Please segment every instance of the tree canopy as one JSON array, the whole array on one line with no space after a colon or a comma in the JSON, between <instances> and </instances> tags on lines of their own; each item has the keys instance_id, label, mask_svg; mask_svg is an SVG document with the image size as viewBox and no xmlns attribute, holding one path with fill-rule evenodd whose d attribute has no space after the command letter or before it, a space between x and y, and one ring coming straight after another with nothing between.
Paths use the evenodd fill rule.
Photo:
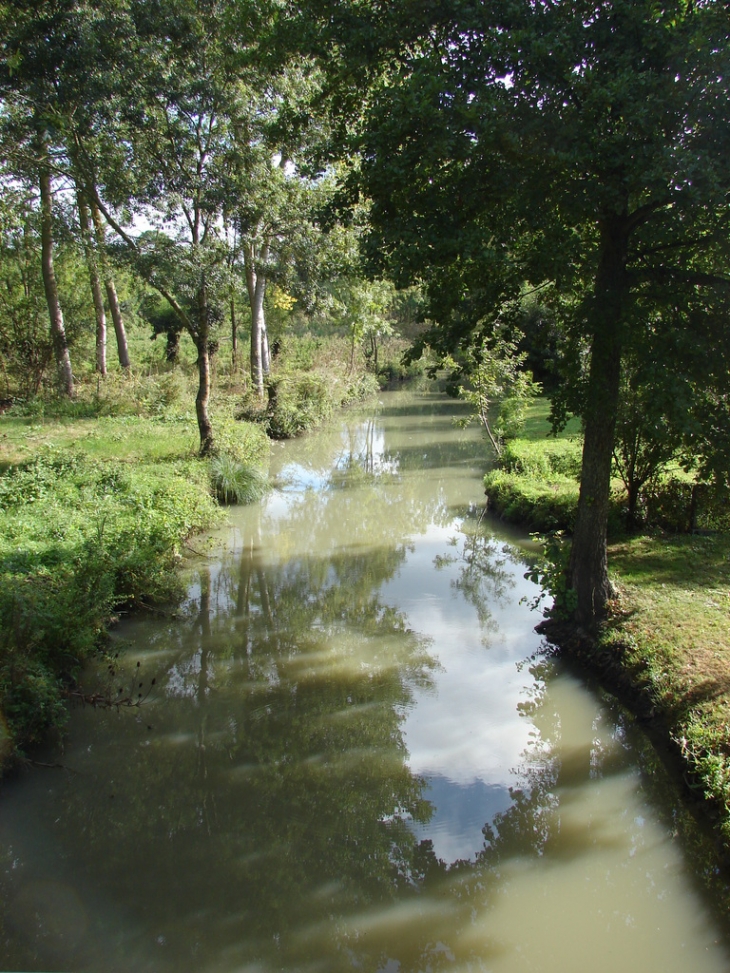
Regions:
<instances>
[{"instance_id":1,"label":"tree canopy","mask_svg":"<svg viewBox=\"0 0 730 973\"><path fill-rule=\"evenodd\" d=\"M651 347L668 382L681 370L697 400L695 442L707 467L723 468L711 428L728 424L726 369L728 296L729 138L727 12L723 3L677 0L660 6L648 0L563 3L529 0L467 4L455 1L414 8L408 4L345 4L341 15L328 8L326 25L334 44L332 88L355 81L367 91L353 135L342 141L362 159L351 180L350 197L371 200L369 253L372 264L402 284L420 281L427 289L432 327L425 340L446 350L472 345L507 320L527 283L557 308L568 347L555 415L558 422L569 410L582 416L585 428L581 491L569 578L578 600L578 619L587 624L603 612L611 595L606 556L606 519L622 368L628 356Z\"/></svg>"},{"instance_id":2,"label":"tree canopy","mask_svg":"<svg viewBox=\"0 0 730 973\"><path fill-rule=\"evenodd\" d=\"M308 274L326 248L319 246L311 201L328 179L348 173L339 193L339 212L355 213L373 285L355 281L325 288L333 301L348 295L342 315L355 334L369 334L376 357L381 314L374 314L376 291L419 284L429 327L418 343L475 363L498 335L515 342L526 295L538 296L560 334L560 378L553 398L554 422L579 414L585 430L580 501L569 573L580 623L591 624L611 598L606 552L606 525L612 463L618 459L630 494L677 445L702 476L724 480L730 465L730 381L725 363L730 337L730 126L728 14L720 0L576 0L511 0L412 2L405 0L164 0L44 1L9 0L0 7L0 142L6 185L31 187L42 204L35 207L46 300L59 375L68 394L73 394L73 378L54 268L54 180L73 181L96 309L98 368L104 373L102 275L105 280L103 214L135 271L162 296L196 346L199 374L197 410L202 452L213 449L213 431L207 412L212 336L235 292L234 277L245 280L251 306L253 384L262 395L268 362L263 296L267 280L286 281L298 261ZM648 419L641 431L631 426L620 406L631 397ZM153 228L139 233L141 218Z\"/></svg>"}]
</instances>

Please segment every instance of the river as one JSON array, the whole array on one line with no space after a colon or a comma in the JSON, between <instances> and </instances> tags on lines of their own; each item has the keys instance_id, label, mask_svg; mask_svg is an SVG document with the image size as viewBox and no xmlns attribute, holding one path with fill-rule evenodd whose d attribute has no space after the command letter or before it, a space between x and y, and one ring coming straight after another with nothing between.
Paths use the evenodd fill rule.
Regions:
<instances>
[{"instance_id":1,"label":"river","mask_svg":"<svg viewBox=\"0 0 730 973\"><path fill-rule=\"evenodd\" d=\"M453 424L461 405L432 393L397 392L313 435L273 447L274 490L258 505L231 510L230 525L183 568L188 591L174 617L153 612L123 620L114 631L121 662L110 689L140 700L136 708L74 710L63 751L45 758L61 768L30 768L3 785L0 801L0 967L5 970L208 971L479 971L483 973L709 972L730 970L729 948L679 839L680 802L652 750L622 711L551 657L535 631L537 589L525 579L530 543L483 514L484 444L478 431ZM91 671L86 678L91 688L113 677Z\"/></svg>"}]
</instances>

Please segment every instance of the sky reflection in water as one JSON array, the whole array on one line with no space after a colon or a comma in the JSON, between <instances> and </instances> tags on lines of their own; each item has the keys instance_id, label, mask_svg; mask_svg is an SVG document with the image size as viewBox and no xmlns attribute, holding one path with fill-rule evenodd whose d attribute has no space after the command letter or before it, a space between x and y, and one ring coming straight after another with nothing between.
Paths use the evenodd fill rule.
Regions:
<instances>
[{"instance_id":1,"label":"sky reflection in water","mask_svg":"<svg viewBox=\"0 0 730 973\"><path fill-rule=\"evenodd\" d=\"M455 404L435 396L395 394L375 411L308 438L273 448L276 490L257 507L237 510L214 555L192 566L189 597L176 618L134 618L118 634L130 642L121 679L157 680L155 692L139 713L77 711L63 760L74 774L30 774L3 791L0 944L7 968L124 970L455 970L506 971L727 970L727 952L682 857L666 814L654 805L655 760L624 720L540 651L521 546L481 516L483 447L478 432L454 428Z\"/></svg>"}]
</instances>

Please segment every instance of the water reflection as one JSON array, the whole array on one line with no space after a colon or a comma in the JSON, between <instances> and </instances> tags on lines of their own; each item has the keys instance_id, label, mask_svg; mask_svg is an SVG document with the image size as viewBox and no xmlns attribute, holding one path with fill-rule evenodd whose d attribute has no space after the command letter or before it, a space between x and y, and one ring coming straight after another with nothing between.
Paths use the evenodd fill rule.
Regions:
<instances>
[{"instance_id":1,"label":"water reflection","mask_svg":"<svg viewBox=\"0 0 730 973\"><path fill-rule=\"evenodd\" d=\"M561 971L656 967L669 971L727 969L727 954L673 836L648 793L631 726L541 651L523 596L532 593L517 551L475 507L481 492L478 437L453 427L449 402L401 397L372 414L274 451L278 489L259 506L240 510L214 554L191 567L189 597L175 618L134 619L122 631L130 646L121 678L156 687L139 712L76 712L63 761L74 773L32 774L4 790L0 828L0 951L6 968L97 970L418 970Z\"/></svg>"}]
</instances>

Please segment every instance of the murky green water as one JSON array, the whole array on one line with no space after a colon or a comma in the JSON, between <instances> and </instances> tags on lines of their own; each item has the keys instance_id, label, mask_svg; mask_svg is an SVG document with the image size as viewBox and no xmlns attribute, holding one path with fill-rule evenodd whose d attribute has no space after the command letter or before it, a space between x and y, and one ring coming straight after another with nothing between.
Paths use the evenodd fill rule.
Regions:
<instances>
[{"instance_id":1,"label":"murky green water","mask_svg":"<svg viewBox=\"0 0 730 973\"><path fill-rule=\"evenodd\" d=\"M138 710L75 711L61 769L35 769L3 787L0 803L0 967L5 970L184 971L429 971L463 969L486 973L728 970L727 946L684 858L672 805L658 804L662 770L622 716L540 652L537 617L522 600L532 598L519 543L479 515L483 450L478 433L454 428L455 403L435 396L392 393L368 414L347 417L338 428L273 449L278 488L258 507L236 510L213 555L193 563L188 600L175 621L159 616L132 619L116 632L126 647L119 687L145 698Z\"/></svg>"}]
</instances>

